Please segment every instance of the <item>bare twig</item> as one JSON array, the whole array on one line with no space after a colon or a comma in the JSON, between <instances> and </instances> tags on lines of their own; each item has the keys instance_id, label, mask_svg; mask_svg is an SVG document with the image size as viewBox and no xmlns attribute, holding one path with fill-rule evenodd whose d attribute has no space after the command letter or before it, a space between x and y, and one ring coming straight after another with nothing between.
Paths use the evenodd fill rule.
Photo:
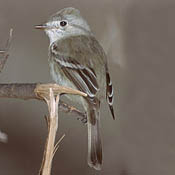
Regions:
<instances>
[{"instance_id":1,"label":"bare twig","mask_svg":"<svg viewBox=\"0 0 175 175\"><path fill-rule=\"evenodd\" d=\"M62 136L55 145L53 155L54 156L56 152L59 147L59 145L65 136L65 134L62 135Z\"/></svg>"},{"instance_id":2,"label":"bare twig","mask_svg":"<svg viewBox=\"0 0 175 175\"><path fill-rule=\"evenodd\" d=\"M45 147L43 159L41 167L40 172L41 175L50 175L51 173L52 162L55 148L54 143L55 143L55 139L58 126L58 110L59 96L60 94L57 95L56 100L55 99L54 94L52 88L50 88L50 92L49 97L49 99L47 94L42 95L44 94L43 93L39 95L43 96L43 97L47 103L49 111L48 124L48 136L46 141L46 145Z\"/></svg>"},{"instance_id":3,"label":"bare twig","mask_svg":"<svg viewBox=\"0 0 175 175\"><path fill-rule=\"evenodd\" d=\"M36 94L36 90L35 90L38 84L36 83L25 83L27 84L19 83L13 83L9 84L0 84L0 98L14 98L26 100L32 99L43 100L43 99ZM74 107L69 105L65 103L60 100L59 105L59 110L63 111L67 113L71 113L77 115L80 120L84 122L86 121L86 114L83 112Z\"/></svg>"},{"instance_id":4,"label":"bare twig","mask_svg":"<svg viewBox=\"0 0 175 175\"><path fill-rule=\"evenodd\" d=\"M58 126L58 106L60 95L65 93L68 94L72 94L84 96L86 96L88 95L84 93L73 89L60 86L56 84L44 84L40 85L37 85L35 91L39 97L43 98L47 103L49 111L49 117L47 118L48 128L48 135L44 152L43 159L39 174L42 175L50 175L51 173L52 161L55 153L58 148L58 143L55 145L54 146L55 142L56 134ZM56 99L55 97L56 95Z\"/></svg>"},{"instance_id":5,"label":"bare twig","mask_svg":"<svg viewBox=\"0 0 175 175\"><path fill-rule=\"evenodd\" d=\"M11 45L13 30L14 29L10 29L9 39L7 41L6 45L4 49L0 51L0 73L2 71L7 60L9 55L8 52Z\"/></svg>"}]
</instances>

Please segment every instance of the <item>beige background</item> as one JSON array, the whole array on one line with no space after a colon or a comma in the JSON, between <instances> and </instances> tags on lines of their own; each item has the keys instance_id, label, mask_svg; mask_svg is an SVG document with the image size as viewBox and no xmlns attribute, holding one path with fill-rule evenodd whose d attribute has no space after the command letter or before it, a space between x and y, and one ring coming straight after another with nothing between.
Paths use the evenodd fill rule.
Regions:
<instances>
[{"instance_id":1,"label":"beige background","mask_svg":"<svg viewBox=\"0 0 175 175\"><path fill-rule=\"evenodd\" d=\"M46 1L40 0L0 0L0 47L3 48L9 33L11 26L14 30L14 36L9 59L3 71L0 76L1 83L20 82L51 82L47 60L48 39L43 32L35 30L33 25L42 23L52 14L64 7L72 6L80 9L83 16L87 19L98 39L102 44L108 55L111 75L115 89L115 102L114 106L118 118L114 122L105 103L101 113L103 142L104 148L104 163L102 173L96 172L88 167L86 162L87 146L87 134L86 127L76 120L76 116L61 114L59 133L57 139L65 132L66 135L54 159L52 174L71 175L143 175L175 175L175 169L175 84L174 79L175 51L174 47L175 35L175 25L174 21L175 15L175 1L166 0L90 0L86 1L80 0L50 0ZM48 112L45 104L35 100L25 101L13 99L0 99L0 129L8 134L10 141L6 144L0 143L0 175L26 175L37 174L39 169L47 131L44 116Z\"/></svg>"}]
</instances>

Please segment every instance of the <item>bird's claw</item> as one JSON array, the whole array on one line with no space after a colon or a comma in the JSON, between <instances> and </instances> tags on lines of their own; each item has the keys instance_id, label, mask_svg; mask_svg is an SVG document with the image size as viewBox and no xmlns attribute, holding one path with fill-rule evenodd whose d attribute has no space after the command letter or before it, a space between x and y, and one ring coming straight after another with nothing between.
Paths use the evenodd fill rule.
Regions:
<instances>
[{"instance_id":1,"label":"bird's claw","mask_svg":"<svg viewBox=\"0 0 175 175\"><path fill-rule=\"evenodd\" d=\"M87 124L87 115L85 114L84 116L76 118L78 119L76 120L80 120L83 124Z\"/></svg>"}]
</instances>

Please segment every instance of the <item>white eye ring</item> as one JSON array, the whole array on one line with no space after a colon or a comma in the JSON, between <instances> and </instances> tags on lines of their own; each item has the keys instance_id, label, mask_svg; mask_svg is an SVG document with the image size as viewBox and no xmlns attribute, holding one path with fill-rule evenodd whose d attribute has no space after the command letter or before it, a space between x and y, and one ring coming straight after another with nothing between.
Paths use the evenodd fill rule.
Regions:
<instances>
[{"instance_id":1,"label":"white eye ring","mask_svg":"<svg viewBox=\"0 0 175 175\"><path fill-rule=\"evenodd\" d=\"M63 27L67 26L68 22L66 20L62 20L61 22L60 20L60 26Z\"/></svg>"}]
</instances>

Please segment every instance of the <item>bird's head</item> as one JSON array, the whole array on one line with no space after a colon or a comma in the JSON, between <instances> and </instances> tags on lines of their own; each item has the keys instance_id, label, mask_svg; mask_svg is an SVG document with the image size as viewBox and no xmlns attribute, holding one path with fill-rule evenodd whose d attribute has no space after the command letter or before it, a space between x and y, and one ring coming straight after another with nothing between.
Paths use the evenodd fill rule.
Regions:
<instances>
[{"instance_id":1,"label":"bird's head","mask_svg":"<svg viewBox=\"0 0 175 175\"><path fill-rule=\"evenodd\" d=\"M46 33L48 36L50 40L50 44L51 44L57 40L61 39L65 37L73 36L78 35L92 35L90 28L86 21L80 14L79 10L75 9L76 8L68 7L70 8L65 8L57 12L56 14L52 15L46 23L40 25L36 25L35 28L38 29L43 29Z\"/></svg>"}]
</instances>

